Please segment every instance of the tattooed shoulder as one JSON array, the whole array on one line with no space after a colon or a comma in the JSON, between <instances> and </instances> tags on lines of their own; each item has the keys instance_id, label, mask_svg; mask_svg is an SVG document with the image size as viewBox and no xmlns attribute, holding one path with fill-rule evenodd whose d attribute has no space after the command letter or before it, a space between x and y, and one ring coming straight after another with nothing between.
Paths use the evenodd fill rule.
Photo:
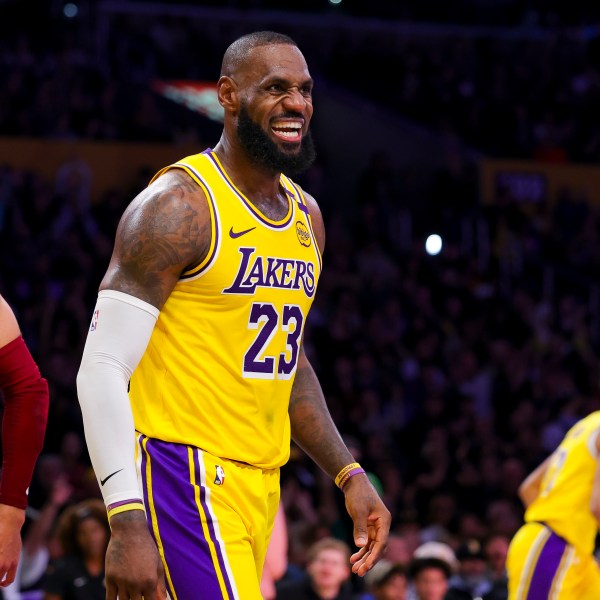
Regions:
<instances>
[{"instance_id":1,"label":"tattooed shoulder","mask_svg":"<svg viewBox=\"0 0 600 600\"><path fill-rule=\"evenodd\" d=\"M204 193L182 170L175 170L167 173L141 193L128 207L122 217L117 232L114 254L102 287L108 287L136 295L160 307L165 301L184 268L201 261L206 254L210 245L211 228L210 215Z\"/></svg>"}]
</instances>

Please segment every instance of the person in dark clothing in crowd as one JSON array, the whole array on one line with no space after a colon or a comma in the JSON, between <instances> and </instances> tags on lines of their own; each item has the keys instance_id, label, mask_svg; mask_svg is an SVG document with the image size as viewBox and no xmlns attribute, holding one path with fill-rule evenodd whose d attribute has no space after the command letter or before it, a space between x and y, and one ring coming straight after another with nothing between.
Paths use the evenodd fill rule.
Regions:
<instances>
[{"instance_id":1,"label":"person in dark clothing in crowd","mask_svg":"<svg viewBox=\"0 0 600 600\"><path fill-rule=\"evenodd\" d=\"M106 512L103 502L98 499L90 499L69 507L60 517L57 524L57 532L64 555L50 564L47 571L43 586L45 594L44 600L105 600L106 590L104 582L104 561L110 533Z\"/></svg>"},{"instance_id":2,"label":"person in dark clothing in crowd","mask_svg":"<svg viewBox=\"0 0 600 600\"><path fill-rule=\"evenodd\" d=\"M346 543L333 538L324 538L313 544L307 551L306 578L298 582L282 583L277 590L277 600L352 600L353 595L347 584L351 575L350 566L350 549Z\"/></svg>"}]
</instances>

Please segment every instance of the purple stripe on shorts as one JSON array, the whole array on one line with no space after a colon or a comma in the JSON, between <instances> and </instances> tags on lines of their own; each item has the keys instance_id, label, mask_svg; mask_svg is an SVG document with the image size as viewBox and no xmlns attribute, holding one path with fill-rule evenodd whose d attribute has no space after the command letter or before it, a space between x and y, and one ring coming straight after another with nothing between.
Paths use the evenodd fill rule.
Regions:
<instances>
[{"instance_id":1,"label":"purple stripe on shorts","mask_svg":"<svg viewBox=\"0 0 600 600\"><path fill-rule=\"evenodd\" d=\"M222 576L230 599L232 600L235 598L227 570L221 546L217 537L213 520L212 515L209 509L206 498L206 487L202 484L200 487L200 498L202 507L206 516L208 526L211 538L214 543ZM201 475L201 471L199 461L199 454L197 450L194 450L194 464L197 475Z\"/></svg>"},{"instance_id":2,"label":"purple stripe on shorts","mask_svg":"<svg viewBox=\"0 0 600 600\"><path fill-rule=\"evenodd\" d=\"M150 518L149 504L147 480L147 456L143 444L144 440L147 439L145 436L140 436L139 441L141 460L141 471L142 483L144 499L144 504L146 508L147 521L149 526L150 532L155 542L157 541L154 532Z\"/></svg>"},{"instance_id":3,"label":"purple stripe on shorts","mask_svg":"<svg viewBox=\"0 0 600 600\"><path fill-rule=\"evenodd\" d=\"M171 596L180 600L197 600L200 589L204 598L219 599L223 597L213 562L208 542L205 538L195 496L195 488L189 480L188 446L163 442L155 439L148 439L146 447L150 457L153 504L165 558L174 590L169 586ZM147 483L144 478L144 488L146 493Z\"/></svg>"},{"instance_id":4,"label":"purple stripe on shorts","mask_svg":"<svg viewBox=\"0 0 600 600\"><path fill-rule=\"evenodd\" d=\"M552 584L559 568L567 545L566 541L552 531L550 536L546 542L541 552L535 565L526 600L547 600L550 593Z\"/></svg>"},{"instance_id":5,"label":"purple stripe on shorts","mask_svg":"<svg viewBox=\"0 0 600 600\"><path fill-rule=\"evenodd\" d=\"M147 464L148 464L146 451L144 449L144 440L149 439L145 436L141 435L139 438L139 442L141 457L141 471L142 485L144 497L144 503L146 507L146 515L148 527L152 537L157 545L158 547L158 542L153 527L150 507L148 493L147 470ZM165 583L169 593L172 598L176 598L174 591L167 577L165 579Z\"/></svg>"}]
</instances>

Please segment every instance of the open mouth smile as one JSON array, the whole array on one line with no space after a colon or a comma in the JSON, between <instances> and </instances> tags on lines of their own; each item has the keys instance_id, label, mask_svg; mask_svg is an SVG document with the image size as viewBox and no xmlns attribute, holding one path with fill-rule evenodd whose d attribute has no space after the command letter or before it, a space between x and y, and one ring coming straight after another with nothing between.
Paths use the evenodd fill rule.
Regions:
<instances>
[{"instance_id":1,"label":"open mouth smile","mask_svg":"<svg viewBox=\"0 0 600 600\"><path fill-rule=\"evenodd\" d=\"M288 142L300 142L302 138L302 123L299 121L280 120L273 124L271 129L276 136Z\"/></svg>"}]
</instances>

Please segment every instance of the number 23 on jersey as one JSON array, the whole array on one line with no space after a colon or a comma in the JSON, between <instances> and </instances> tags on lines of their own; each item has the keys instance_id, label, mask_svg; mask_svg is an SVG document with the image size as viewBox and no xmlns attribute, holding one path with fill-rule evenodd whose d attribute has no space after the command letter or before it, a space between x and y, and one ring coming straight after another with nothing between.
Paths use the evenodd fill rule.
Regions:
<instances>
[{"instance_id":1,"label":"number 23 on jersey","mask_svg":"<svg viewBox=\"0 0 600 600\"><path fill-rule=\"evenodd\" d=\"M280 311L274 304L254 302L251 306L248 324L249 330L258 330L254 340L244 355L243 362L243 376L247 379L290 379L294 374L298 360L304 316L300 307L294 304L284 304ZM270 354L269 349L270 344L276 334L279 330L287 333L284 351Z\"/></svg>"}]
</instances>

